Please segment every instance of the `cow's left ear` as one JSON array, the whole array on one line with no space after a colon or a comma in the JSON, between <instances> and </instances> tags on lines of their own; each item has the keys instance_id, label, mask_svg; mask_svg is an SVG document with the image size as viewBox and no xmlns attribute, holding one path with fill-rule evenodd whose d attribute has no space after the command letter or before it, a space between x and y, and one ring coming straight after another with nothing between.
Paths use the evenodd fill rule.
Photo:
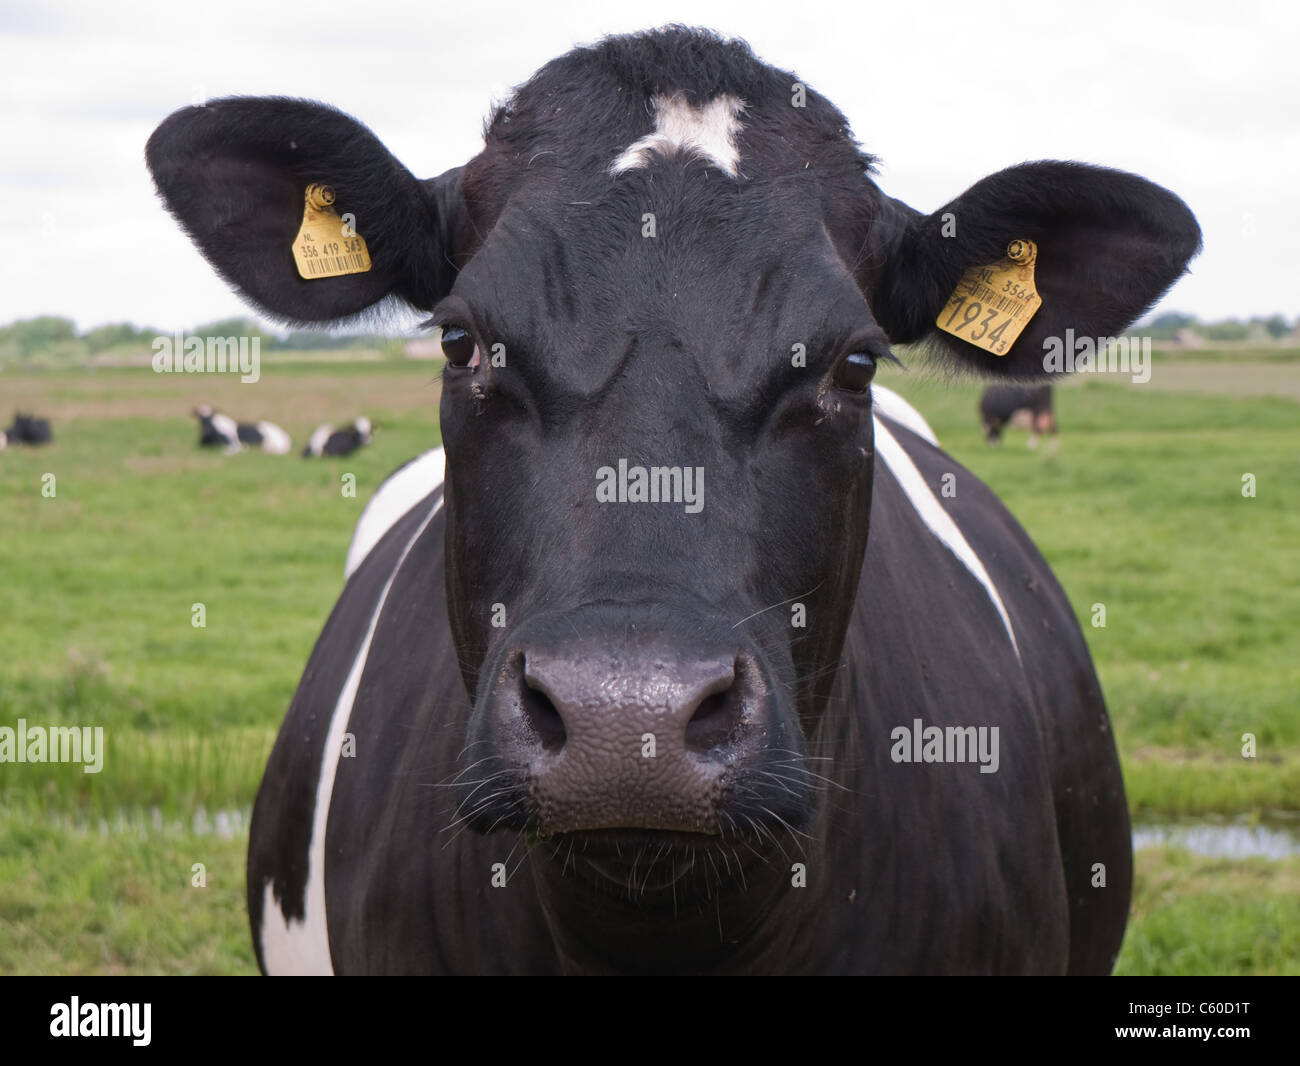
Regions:
<instances>
[{"instance_id":1,"label":"cow's left ear","mask_svg":"<svg viewBox=\"0 0 1300 1066\"><path fill-rule=\"evenodd\" d=\"M366 127L338 110L314 102L285 98L231 97L175 112L154 131L145 150L148 166L168 208L216 270L244 296L275 318L292 323L337 322L393 296L423 310L430 308L450 289L455 274L453 241L459 202L459 168L429 181L419 182ZM371 266L362 272L303 278L292 250L303 223L306 190L315 183L333 191L333 213L351 216L351 228L364 239Z\"/></svg>"},{"instance_id":2,"label":"cow's left ear","mask_svg":"<svg viewBox=\"0 0 1300 1066\"><path fill-rule=\"evenodd\" d=\"M876 319L895 343L924 341L964 369L991 376L1044 377L1045 342L1072 329L1076 337L1116 337L1157 300L1182 273L1201 245L1201 231L1190 209L1170 191L1129 173L1068 162L1040 162L1020 165L985 178L955 200L927 217L896 200L885 199L873 227L876 247L884 250L864 284ZM1005 263L1009 245L1015 240L1035 242L1034 282L1042 303L1007 352L998 355L936 327L941 311L958 310L958 324L969 311L954 300L967 269ZM977 333L989 310L983 304L972 328ZM997 317L986 328L996 328Z\"/></svg>"}]
</instances>

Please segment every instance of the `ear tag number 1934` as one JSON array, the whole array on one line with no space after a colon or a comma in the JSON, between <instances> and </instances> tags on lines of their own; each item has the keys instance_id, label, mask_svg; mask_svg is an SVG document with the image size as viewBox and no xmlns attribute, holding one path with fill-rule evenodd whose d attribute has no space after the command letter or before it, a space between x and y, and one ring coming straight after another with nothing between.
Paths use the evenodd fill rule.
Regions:
<instances>
[{"instance_id":1,"label":"ear tag number 1934","mask_svg":"<svg viewBox=\"0 0 1300 1066\"><path fill-rule=\"evenodd\" d=\"M998 356L1005 356L1043 302L1035 287L1034 271L1038 246L1031 240L1014 240L1008 246L1006 256L992 265L968 267L936 320L938 328Z\"/></svg>"},{"instance_id":2,"label":"ear tag number 1934","mask_svg":"<svg viewBox=\"0 0 1300 1066\"><path fill-rule=\"evenodd\" d=\"M350 226L346 225L333 206L336 193L327 185L313 183L306 188L303 220L292 248L299 275L309 280L367 272L372 266L365 239Z\"/></svg>"}]
</instances>

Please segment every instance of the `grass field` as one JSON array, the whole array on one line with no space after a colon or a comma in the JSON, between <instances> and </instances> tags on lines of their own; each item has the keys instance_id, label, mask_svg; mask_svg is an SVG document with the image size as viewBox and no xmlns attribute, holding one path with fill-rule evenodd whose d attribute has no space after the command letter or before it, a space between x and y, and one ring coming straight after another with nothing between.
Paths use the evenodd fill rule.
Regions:
<instances>
[{"instance_id":1,"label":"grass field","mask_svg":"<svg viewBox=\"0 0 1300 1066\"><path fill-rule=\"evenodd\" d=\"M0 765L0 973L248 973L254 968L242 903L246 817L269 747L315 637L338 593L349 534L369 494L394 466L437 442L437 368L423 362L296 362L264 366L258 385L121 368L0 376L0 416L28 407L54 419L57 440L50 449L0 452L0 507L6 544L0 556L0 723L103 725L107 750L102 774L64 765ZM1000 492L1052 564L1086 629L1115 724L1135 815L1244 814L1300 808L1300 362L1267 354L1197 356L1158 364L1148 386L1081 379L1057 394L1063 442L1057 453L1029 452L1015 430L999 450L982 445L976 423L977 384L950 384L916 371L881 376L920 406L951 453ZM1227 863L1161 847L1140 853L1133 915L1120 973L1300 973L1300 859ZM308 463L293 457L201 455L189 408L204 399L243 418L271 417L301 441L317 422L367 413L376 423L375 445L347 459ZM1257 758L1241 758L1244 733L1256 737ZM1242 496L1242 475L1254 474L1256 496ZM1093 627L1094 604L1105 605L1106 626ZM41 495L44 475L55 475L55 496ZM356 475L356 497L342 493L346 474ZM191 625L196 603L204 606L206 626ZM191 885L200 863L207 887Z\"/></svg>"}]
</instances>

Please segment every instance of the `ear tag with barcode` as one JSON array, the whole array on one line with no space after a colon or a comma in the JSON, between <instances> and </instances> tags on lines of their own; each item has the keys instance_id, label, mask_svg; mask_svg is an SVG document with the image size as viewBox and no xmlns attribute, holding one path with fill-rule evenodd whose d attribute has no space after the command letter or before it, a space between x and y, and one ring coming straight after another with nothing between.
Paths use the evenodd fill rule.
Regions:
<instances>
[{"instance_id":1,"label":"ear tag with barcode","mask_svg":"<svg viewBox=\"0 0 1300 1066\"><path fill-rule=\"evenodd\" d=\"M1011 241L1004 258L990 265L969 267L963 274L935 322L940 329L999 356L1005 356L1043 302L1036 290L1034 272L1037 255L1036 243L1028 239Z\"/></svg>"},{"instance_id":2,"label":"ear tag with barcode","mask_svg":"<svg viewBox=\"0 0 1300 1066\"><path fill-rule=\"evenodd\" d=\"M306 188L303 220L292 248L299 275L309 280L368 272L372 266L365 239L341 218L333 206L336 194L328 185L313 183Z\"/></svg>"}]
</instances>

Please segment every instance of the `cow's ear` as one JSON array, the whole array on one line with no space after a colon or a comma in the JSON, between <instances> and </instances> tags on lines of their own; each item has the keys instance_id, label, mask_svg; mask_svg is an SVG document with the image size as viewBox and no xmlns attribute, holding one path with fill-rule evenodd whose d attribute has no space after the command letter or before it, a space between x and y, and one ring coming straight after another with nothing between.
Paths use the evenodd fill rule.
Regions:
<instances>
[{"instance_id":1,"label":"cow's ear","mask_svg":"<svg viewBox=\"0 0 1300 1066\"><path fill-rule=\"evenodd\" d=\"M1067 161L1022 164L985 178L955 200L927 217L895 200L883 199L873 227L873 244L885 254L874 257L872 277L862 279L878 321L895 343L923 341L957 366L990 376L1044 377L1045 352L1063 342L1068 328L1079 338L1116 337L1157 300L1182 273L1201 245L1200 229L1190 209L1173 193L1135 175ZM937 328L939 314L957 306L954 296L967 269L1004 262L1011 242L1028 239L1038 246L1033 278L1042 303L1008 351L999 355ZM979 322L988 316L981 305Z\"/></svg>"},{"instance_id":2,"label":"cow's ear","mask_svg":"<svg viewBox=\"0 0 1300 1066\"><path fill-rule=\"evenodd\" d=\"M231 97L180 110L164 121L152 135L146 149L147 163L167 207L220 275L268 314L290 323L318 323L344 320L392 296L424 310L432 307L450 288L454 275L452 239L459 202L459 169L422 183L397 161L368 129L340 111L317 103L285 98ZM371 264L369 271L306 280L299 273L292 248L304 217L306 189L313 183L333 189L335 213L352 215L351 226L365 241Z\"/></svg>"}]
</instances>

